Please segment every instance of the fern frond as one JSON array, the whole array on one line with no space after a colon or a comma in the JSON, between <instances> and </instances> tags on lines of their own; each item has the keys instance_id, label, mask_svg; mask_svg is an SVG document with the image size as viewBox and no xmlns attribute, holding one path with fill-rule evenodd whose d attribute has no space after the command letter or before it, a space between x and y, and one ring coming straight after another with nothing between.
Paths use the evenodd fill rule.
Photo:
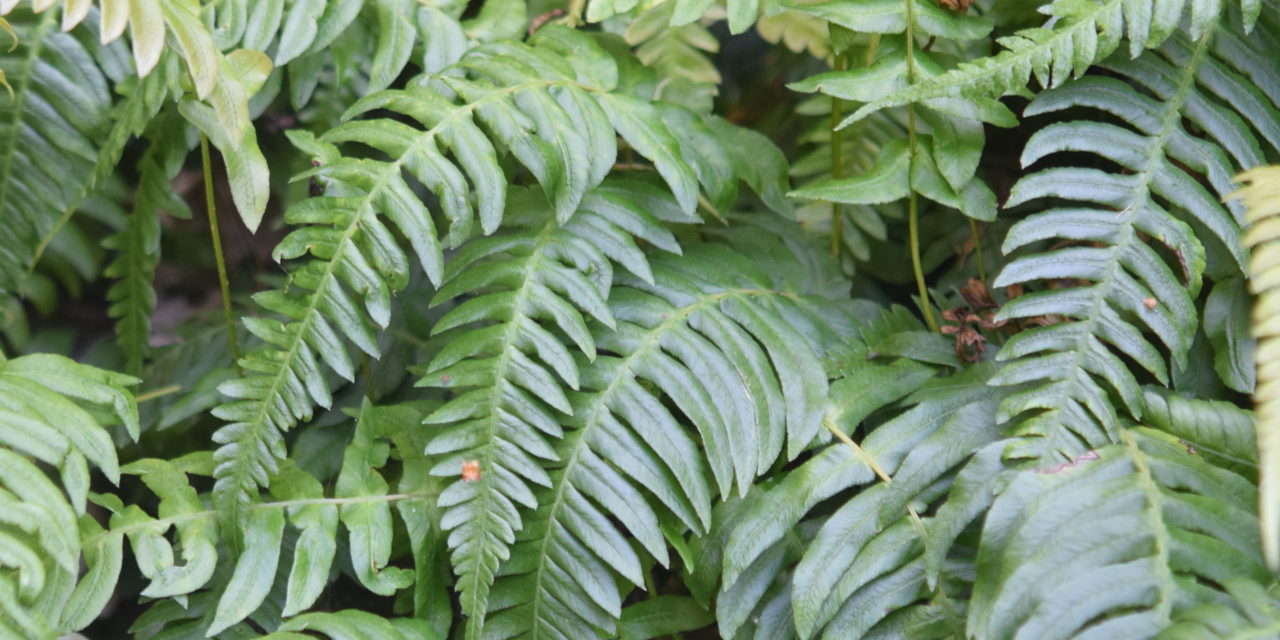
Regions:
<instances>
[{"instance_id":1,"label":"fern frond","mask_svg":"<svg viewBox=\"0 0 1280 640\"><path fill-rule=\"evenodd\" d=\"M431 473L456 478L468 463L477 465L479 477L462 476L441 497L445 528L451 531L449 542L471 633L479 632L493 576L524 524L518 508L535 509L538 505L529 484L551 486L540 460L558 459L549 441L563 438L559 415L575 413L565 391L579 388L582 373L570 350L580 351L589 361L596 358L596 341L586 324L589 317L611 328L617 323L606 300L614 280L614 263L649 281L653 276L648 260L636 244L636 238L668 251L681 250L662 222L693 222L664 191L641 183L607 181L584 198L579 211L562 227L537 192L513 193L507 209L517 215L507 223L509 231L470 241L451 259L434 304L467 298L438 320L432 331L443 348L426 367L419 385L455 389L457 396L426 419L443 427L427 447L428 454L442 457Z\"/></svg>"},{"instance_id":2,"label":"fern frond","mask_svg":"<svg viewBox=\"0 0 1280 640\"><path fill-rule=\"evenodd\" d=\"M1010 396L1001 410L1001 421L1028 413L1018 432L1029 436L1014 454L1040 460L1071 459L1089 449L1116 440L1119 415L1108 394L1118 394L1123 412L1140 420L1144 398L1126 357L1161 383L1169 381L1167 359L1146 332L1152 333L1182 368L1199 322L1194 301L1207 265L1211 274L1230 273L1244 262L1235 205L1224 206L1218 201L1232 189L1231 178L1237 168L1255 166L1263 160L1261 139L1274 149L1280 141L1279 114L1262 88L1234 71L1244 62L1212 44L1224 27L1212 27L1194 44L1178 32L1163 47L1132 61L1114 56L1104 66L1127 80L1090 76L1040 95L1027 107L1027 115L1091 106L1119 119L1124 126L1083 120L1055 123L1034 134L1023 151L1024 166L1059 151L1085 152L1119 165L1123 173L1091 168L1053 167L1026 176L1013 188L1008 207L1047 197L1080 203L1036 213L1012 226L1002 248L1006 253L1050 239L1071 245L1018 258L1008 264L993 285L1006 286L1050 279L1070 285L1029 293L1007 303L997 318L1007 320L1060 316L1063 322L1020 332L1007 342L997 359L1010 361L991 382L1003 385L1035 383L1033 387ZM1176 259L1176 273L1160 254L1165 251ZM1194 136L1183 121L1192 123L1205 137Z\"/></svg>"},{"instance_id":3,"label":"fern frond","mask_svg":"<svg viewBox=\"0 0 1280 640\"><path fill-rule=\"evenodd\" d=\"M1274 591L1248 579L1235 577L1224 580L1222 585L1230 598L1224 601L1201 604L1184 611L1176 616L1172 624L1157 636L1157 640L1194 640L1200 638L1218 638L1239 639L1272 637L1280 633L1280 603L1275 596Z\"/></svg>"},{"instance_id":4,"label":"fern frond","mask_svg":"<svg viewBox=\"0 0 1280 640\"><path fill-rule=\"evenodd\" d=\"M0 550L0 565L7 569L0 574L0 634L16 638L50 639L86 626L95 619L113 593L115 577L120 571L119 547L82 545L80 533L100 528L86 510L91 462L114 484L120 475L115 447L106 425L123 424L134 439L138 434L137 407L126 387L138 383L136 379L79 364L57 355L32 355L0 362ZM80 568L82 552L91 569L81 577ZM57 481L45 474L42 464L59 472Z\"/></svg>"},{"instance_id":5,"label":"fern frond","mask_svg":"<svg viewBox=\"0 0 1280 640\"><path fill-rule=\"evenodd\" d=\"M999 436L989 427L999 402L982 384L990 371L982 368L920 386L932 373L909 361L857 365L856 353L847 359L853 368L832 386L835 407L828 410L827 425L839 438L747 505L734 525L723 554L724 573L717 604L722 636L734 637L750 617L776 605L769 595L769 586L782 579L788 587L785 616L793 619L792 632L801 638L864 637L885 618L886 613L926 597L943 574L942 559L953 540L975 515L966 501L976 499L981 508L981 491L963 490L931 520L921 521L916 511L946 495L954 470L978 451L975 461L999 460L999 445L987 446ZM817 530L797 560L782 561L793 542L786 537L818 504L851 489L879 481L843 502L835 512L810 523ZM917 388L915 406L875 429L858 445L848 435L874 410ZM983 465L970 463L966 467L984 471L976 481L956 480L958 486L980 486L990 477ZM870 389L867 379L890 380L889 386Z\"/></svg>"},{"instance_id":6,"label":"fern frond","mask_svg":"<svg viewBox=\"0 0 1280 640\"><path fill-rule=\"evenodd\" d=\"M1143 638L1155 636L1175 617L1197 603L1222 600L1218 587L1238 578L1267 583L1253 520L1256 491L1250 480L1209 464L1175 439L1140 426L1120 433L1120 444L1106 446L1049 471L1026 470L1016 473L987 513L978 558L978 577L970 607L968 632L979 637L1114 637Z\"/></svg>"},{"instance_id":7,"label":"fern frond","mask_svg":"<svg viewBox=\"0 0 1280 640\"><path fill-rule=\"evenodd\" d=\"M94 58L87 34L58 34L52 13L32 19L14 19L13 26L19 45L14 49L0 54L0 68L12 89L12 100L0 119L0 197L6 222L0 232L0 290L13 291L37 256L39 243L55 234L63 213L78 204L86 196L99 151L111 126L108 118L112 103L108 82Z\"/></svg>"},{"instance_id":8,"label":"fern frond","mask_svg":"<svg viewBox=\"0 0 1280 640\"><path fill-rule=\"evenodd\" d=\"M850 121L857 121L878 110L913 103L929 104L949 98L998 97L1026 92L1033 78L1044 89L1059 87L1071 79L1082 77L1089 68L1118 50L1124 38L1128 40L1128 56L1135 59L1146 49L1158 47L1177 30L1179 24L1189 12L1190 39L1197 40L1215 24L1223 10L1223 2L1202 0L1164 0L1154 3L1134 3L1123 0L1104 0L1097 2L1081 2L1074 0L1056 0L1040 10L1050 17L1044 26L1025 29L996 40L1005 49L994 55L960 63L956 68L907 87L902 87L863 106L850 117ZM1242 0L1244 27L1251 30L1261 10L1261 1Z\"/></svg>"},{"instance_id":9,"label":"fern frond","mask_svg":"<svg viewBox=\"0 0 1280 640\"><path fill-rule=\"evenodd\" d=\"M540 509L528 520L494 589L495 601L484 637L583 637L600 632L615 635L623 600L616 581L644 587L641 561L614 519L635 537L638 545L665 567L669 561L664 539L670 527L704 531L710 523L712 496L728 496L736 486L740 494L784 452L792 459L814 438L825 380L817 362L824 347L802 331L814 321L805 303L794 300L806 292L775 288L781 283L760 269L765 263L787 264L786 250L776 245L756 262L716 245L691 248L679 258L654 257L652 282L626 278L609 296L617 327L598 336L601 353L583 372L581 393L572 394L570 429L555 450L557 461L546 490L536 498ZM674 513L678 526L658 518L660 512Z\"/></svg>"},{"instance_id":10,"label":"fern frond","mask_svg":"<svg viewBox=\"0 0 1280 640\"><path fill-rule=\"evenodd\" d=\"M317 638L331 638L335 640L443 640L445 636L440 634L423 620L410 618L383 618L363 610L346 610L334 612L318 612L301 615L286 622L275 632L261 637L261 640L313 640Z\"/></svg>"},{"instance_id":11,"label":"fern frond","mask_svg":"<svg viewBox=\"0 0 1280 640\"><path fill-rule=\"evenodd\" d=\"M116 258L105 268L104 275L117 281L107 291L108 315L116 320L117 341L125 361L124 370L131 375L140 375L149 348L151 333L151 315L157 303L152 283L159 260L160 211L190 214L186 204L171 193L170 182L180 169L186 154L185 139L174 133L167 140L154 142L140 161L139 184L126 229L104 240L104 247L118 251Z\"/></svg>"},{"instance_id":12,"label":"fern frond","mask_svg":"<svg viewBox=\"0 0 1280 640\"><path fill-rule=\"evenodd\" d=\"M1243 173L1239 179L1247 185L1237 193L1247 210L1246 219L1250 227L1243 238L1251 253L1248 270L1250 291L1257 297L1253 308L1252 333L1258 339L1257 364L1257 386L1254 392L1261 496L1260 507L1263 549L1269 568L1280 569L1280 376L1276 372L1276 351L1280 346L1280 329L1277 325L1277 309L1280 304L1280 290L1277 286L1280 271L1277 267L1277 223L1280 219L1280 167L1266 167Z\"/></svg>"},{"instance_id":13,"label":"fern frond","mask_svg":"<svg viewBox=\"0 0 1280 640\"><path fill-rule=\"evenodd\" d=\"M219 54L199 15L199 4L188 0L99 0L100 10L95 12L93 0L32 0L30 5L48 21L55 17L54 7L61 7L61 31L71 31L92 14L97 14L101 24L95 31L105 45L122 37L128 26L138 75L145 78L157 67L165 50L166 34L171 35L187 67L199 98L204 99L211 93L217 81ZM17 0L7 0L0 4L0 16L8 15L24 2Z\"/></svg>"}]
</instances>

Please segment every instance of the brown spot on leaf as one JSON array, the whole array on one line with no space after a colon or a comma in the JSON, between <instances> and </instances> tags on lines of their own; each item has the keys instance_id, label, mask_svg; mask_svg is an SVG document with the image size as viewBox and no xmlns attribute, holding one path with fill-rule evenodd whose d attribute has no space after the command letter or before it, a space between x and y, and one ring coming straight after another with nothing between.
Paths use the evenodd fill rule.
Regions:
<instances>
[{"instance_id":1,"label":"brown spot on leaf","mask_svg":"<svg viewBox=\"0 0 1280 640\"><path fill-rule=\"evenodd\" d=\"M461 475L464 482L473 482L477 481L481 478L482 472L480 463L476 460L470 460L462 462L462 468Z\"/></svg>"}]
</instances>

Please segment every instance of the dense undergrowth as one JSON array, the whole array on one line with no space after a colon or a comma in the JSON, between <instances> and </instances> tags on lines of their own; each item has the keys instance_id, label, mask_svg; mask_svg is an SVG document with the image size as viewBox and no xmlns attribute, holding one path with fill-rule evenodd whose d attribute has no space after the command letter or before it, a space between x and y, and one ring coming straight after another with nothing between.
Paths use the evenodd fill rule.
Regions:
<instances>
[{"instance_id":1,"label":"dense undergrowth","mask_svg":"<svg viewBox=\"0 0 1280 640\"><path fill-rule=\"evenodd\" d=\"M1273 0L443 0L3 0L0 127L0 637L277 638L662 638L1262 638L1280 636L1280 319L1280 172L1280 54L1280 5Z\"/></svg>"}]
</instances>

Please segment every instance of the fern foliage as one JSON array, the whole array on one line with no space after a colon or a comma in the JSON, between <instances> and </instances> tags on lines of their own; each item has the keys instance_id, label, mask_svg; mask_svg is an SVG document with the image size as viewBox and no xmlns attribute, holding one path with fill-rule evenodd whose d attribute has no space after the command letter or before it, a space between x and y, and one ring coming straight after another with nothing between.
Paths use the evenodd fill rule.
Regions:
<instances>
[{"instance_id":1,"label":"fern foliage","mask_svg":"<svg viewBox=\"0 0 1280 640\"><path fill-rule=\"evenodd\" d=\"M1084 105L1122 120L1123 125L1084 121L1057 122L1035 133L1022 153L1024 166L1063 150L1095 154L1125 169L1124 174L1091 168L1052 167L1025 176L1015 187L1007 207L1047 197L1084 205L1055 206L1016 223L1004 241L1006 253L1050 239L1068 244L1011 261L995 283L997 287L1060 278L1078 284L1025 294L1002 308L999 318L1059 317L1065 321L1017 334L1001 349L1000 358L1014 361L996 376L994 384L1040 383L1011 397L1002 410L1002 420L1036 410L1019 430L1033 437L1023 455L1044 460L1059 456L1072 459L1093 446L1115 441L1119 413L1106 396L1114 391L1125 414L1141 420L1143 404L1138 382L1126 361L1136 362L1145 373L1167 384L1171 365L1183 369L1198 323L1195 301L1207 266L1213 275L1243 264L1237 206L1219 202L1230 192L1233 172L1262 163L1264 147L1276 148L1274 99L1244 77L1251 65L1213 42L1234 37L1225 21L1193 42L1183 33L1174 34L1162 48L1131 61L1119 56L1104 66L1125 79L1089 77L1040 95L1028 108L1030 114L1051 113ZM1183 121L1191 122L1203 136L1190 134ZM1161 245L1174 259L1171 264L1156 249Z\"/></svg>"},{"instance_id":2,"label":"fern foliage","mask_svg":"<svg viewBox=\"0 0 1280 640\"><path fill-rule=\"evenodd\" d=\"M615 634L623 603L615 580L643 588L643 562L614 521L621 523L644 551L663 566L671 562L663 538L686 528L696 533L709 527L713 496L745 492L752 478L768 469L780 455L795 457L814 438L825 379L815 363L825 347L792 328L815 323L814 307L830 301L802 297L809 292L771 276L750 260L714 245L691 247L680 259L654 258L652 279L625 278L609 295L617 325L600 337L596 361L583 371L581 389L570 395L572 414L567 435L553 452L556 461L544 489L535 495L539 508L521 532L497 583L486 637L579 637L596 633ZM716 265L724 276L711 278L684 269L683 264ZM779 261L788 259L785 248L774 246ZM674 514L675 522L657 515L662 512Z\"/></svg>"},{"instance_id":3,"label":"fern foliage","mask_svg":"<svg viewBox=\"0 0 1280 640\"><path fill-rule=\"evenodd\" d=\"M127 388L138 380L77 363L57 355L31 355L0 362L0 503L0 546L3 550L0 578L0 629L7 637L49 638L88 626L110 597L121 563L111 549L83 543L81 535L102 529L86 511L89 498L90 462L112 483L118 483L121 470L108 425L123 425L132 437L138 437L137 406ZM80 575L81 554L92 566L87 573ZM47 474L44 466L58 473L55 478Z\"/></svg>"}]
</instances>

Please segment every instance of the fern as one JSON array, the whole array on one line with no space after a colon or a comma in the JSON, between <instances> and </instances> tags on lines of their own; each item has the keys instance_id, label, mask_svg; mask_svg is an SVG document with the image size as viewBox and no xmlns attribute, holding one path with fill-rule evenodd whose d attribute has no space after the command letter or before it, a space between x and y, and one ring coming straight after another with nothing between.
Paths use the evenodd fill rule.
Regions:
<instances>
[{"instance_id":1,"label":"fern","mask_svg":"<svg viewBox=\"0 0 1280 640\"><path fill-rule=\"evenodd\" d=\"M1140 428L1122 432L1119 444L1107 446L1053 472L1022 471L993 503L984 523L983 547L977 558L980 578L973 593L968 629L983 637L1012 637L1016 634L1046 637L1152 637L1191 603L1216 600L1212 585L1228 583L1232 577L1266 580L1252 522L1255 489L1247 479L1207 464L1170 437Z\"/></svg>"},{"instance_id":2,"label":"fern","mask_svg":"<svg viewBox=\"0 0 1280 640\"><path fill-rule=\"evenodd\" d=\"M1143 403L1137 380L1121 354L1162 383L1169 381L1167 360L1143 331L1152 332L1170 353L1174 366L1183 367L1198 323L1194 302L1206 267L1206 251L1243 265L1236 217L1200 184L1201 175L1221 197L1229 193L1235 168L1257 165L1263 158L1258 137L1240 124L1251 122L1272 148L1280 141L1274 125L1280 115L1260 90L1231 69L1249 66L1212 45L1218 26L1193 43L1177 33L1159 50L1132 61L1112 58L1105 66L1134 84L1112 78L1088 77L1040 96L1028 106L1027 114L1050 113L1077 106L1095 107L1122 120L1126 126L1084 121L1056 123L1041 130L1028 142L1022 157L1025 166L1058 151L1083 151L1110 160L1131 173L1064 167L1048 168L1024 177L1015 187L1007 207L1049 196L1087 204L1051 209L1030 216L1011 228L1003 246L1006 253L1045 239L1097 243L1037 253L1011 261L994 284L1004 286L1054 278L1082 280L1083 284L1027 294L1006 304L998 318L1023 319L1053 314L1068 321L1014 335L1000 352L999 359L1013 361L994 378L993 384L1038 384L1009 398L1001 410L1002 421L1037 409L1018 429L1036 437L1025 441L1018 455L1039 459L1074 458L1090 448L1117 440L1118 413L1106 396L1114 390L1128 415L1141 420ZM1178 272L1170 268L1156 250L1161 245L1177 259ZM1193 137L1183 125L1185 117L1207 137ZM1233 266L1209 263L1217 273ZM1153 92L1155 100L1138 92L1138 86Z\"/></svg>"},{"instance_id":3,"label":"fern","mask_svg":"<svg viewBox=\"0 0 1280 640\"><path fill-rule=\"evenodd\" d=\"M644 585L640 560L610 519L621 522L645 551L665 566L669 561L664 540L671 526L656 514L671 513L695 533L708 527L712 495L745 491L752 477L767 470L784 449L794 458L813 438L824 380L815 363L821 346L787 327L813 323L806 304L792 299L798 292L774 289L779 284L743 257L712 247L697 247L675 261L655 257L653 282L625 281L611 293L610 304L617 312L617 327L599 342L603 353L583 373L582 393L572 396L573 426L555 452L558 463L528 527L521 534L494 592L501 604L493 609L486 637L580 637L600 631L614 635L616 622L623 614L614 575L640 588ZM697 264L716 265L725 276L706 278L684 269ZM661 508L650 507L641 487L656 496ZM696 435L679 428L683 419L693 423ZM697 449L699 440L705 448L705 461ZM663 408L669 401L680 413Z\"/></svg>"},{"instance_id":4,"label":"fern","mask_svg":"<svg viewBox=\"0 0 1280 640\"><path fill-rule=\"evenodd\" d=\"M1050 18L1045 26L1022 30L996 40L1005 49L997 54L961 64L955 69L885 95L860 108L845 122L854 122L880 109L912 103L928 104L956 97L997 97L1025 92L1033 78L1042 88L1057 88L1073 78L1080 78L1094 65L1120 49L1122 39L1127 40L1129 58L1137 58L1146 49L1157 47L1178 30L1179 23L1189 14L1190 39L1197 40L1215 25L1222 10L1223 2L1202 0L1163 0L1151 3L1129 3L1122 0L1104 0L1100 2L1078 2L1074 0L1056 0L1040 10ZM1262 10L1262 0L1241 0L1242 21L1246 31L1252 28Z\"/></svg>"},{"instance_id":5,"label":"fern","mask_svg":"<svg viewBox=\"0 0 1280 640\"><path fill-rule=\"evenodd\" d=\"M1258 341L1258 384L1253 394L1257 412L1257 445L1260 479L1260 511L1263 548L1268 564L1273 570L1280 565L1280 490L1277 486L1278 450L1276 443L1276 377L1273 372L1277 332L1271 319L1276 302L1274 274L1275 233L1274 222L1280 200L1280 170L1270 167L1246 172L1239 177L1247 186L1237 194L1247 208L1247 220L1250 226L1244 238L1252 253L1249 264L1250 289L1257 297L1254 307L1252 330Z\"/></svg>"},{"instance_id":6,"label":"fern","mask_svg":"<svg viewBox=\"0 0 1280 640\"><path fill-rule=\"evenodd\" d=\"M136 379L79 364L57 355L33 355L0 362L0 506L0 548L4 549L0 579L0 629L7 637L50 638L88 626L111 596L121 561L101 558L112 550L83 544L78 533L100 528L86 513L91 463L115 484L121 474L108 425L123 424L134 439L138 436L137 406L125 387L137 383ZM80 576L81 552L91 564L91 570ZM47 476L42 464L58 471L58 482Z\"/></svg>"},{"instance_id":7,"label":"fern","mask_svg":"<svg viewBox=\"0 0 1280 640\"><path fill-rule=\"evenodd\" d=\"M0 289L12 291L35 260L40 240L53 235L62 212L75 208L87 192L82 186L91 180L95 160L111 126L107 116L112 105L107 80L93 58L92 46L71 35L58 33L51 13L34 21L18 20L13 25L19 45L0 59L0 67L13 90L12 101L0 118L0 198L4 203L5 230L0 235ZM57 155L32 153L56 143Z\"/></svg>"}]
</instances>

